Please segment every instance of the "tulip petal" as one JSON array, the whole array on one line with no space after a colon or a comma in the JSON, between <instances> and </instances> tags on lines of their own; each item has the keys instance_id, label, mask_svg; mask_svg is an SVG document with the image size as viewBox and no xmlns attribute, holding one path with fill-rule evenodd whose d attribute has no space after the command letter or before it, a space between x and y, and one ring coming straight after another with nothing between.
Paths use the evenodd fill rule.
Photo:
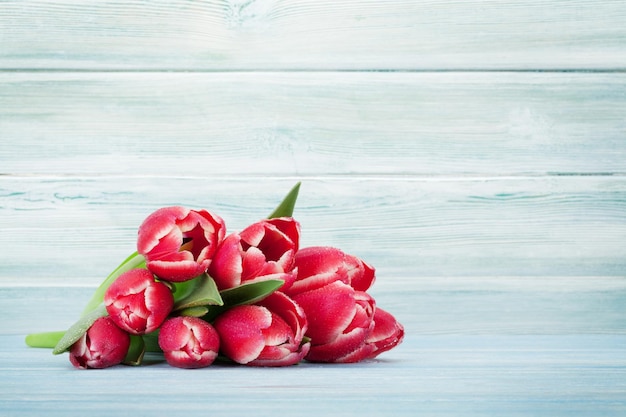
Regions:
<instances>
[{"instance_id":1,"label":"tulip petal","mask_svg":"<svg viewBox=\"0 0 626 417\"><path fill-rule=\"evenodd\" d=\"M305 359L312 362L338 362L344 357L353 353L362 346L363 346L369 333L369 329L360 328L356 328L348 333L339 335L333 342L320 345L312 345L308 355L307 355Z\"/></svg>"},{"instance_id":2,"label":"tulip petal","mask_svg":"<svg viewBox=\"0 0 626 417\"><path fill-rule=\"evenodd\" d=\"M229 358L234 361L241 364L246 364L257 358L265 346L265 339L262 333L262 329L268 328L271 324L272 318L271 313L265 307L244 305L235 307L225 312L216 319L214 325L220 336L222 352Z\"/></svg>"},{"instance_id":3,"label":"tulip petal","mask_svg":"<svg viewBox=\"0 0 626 417\"><path fill-rule=\"evenodd\" d=\"M144 269L135 269L124 273L117 278L106 291L104 298L104 303L107 311L112 320L121 328L133 334L143 334L156 330L169 314L173 308L174 302L173 296L169 288L161 282L156 282L151 272Z\"/></svg>"},{"instance_id":4,"label":"tulip petal","mask_svg":"<svg viewBox=\"0 0 626 417\"><path fill-rule=\"evenodd\" d=\"M286 344L293 343L293 333L291 327L279 316L274 312L270 312L271 314L272 321L270 326L261 330L265 340L265 345L268 347L274 347Z\"/></svg>"},{"instance_id":5,"label":"tulip petal","mask_svg":"<svg viewBox=\"0 0 626 417\"><path fill-rule=\"evenodd\" d=\"M265 254L257 247L251 246L245 252L242 258L242 271L241 280L242 282L259 276L263 274L261 273L266 262Z\"/></svg>"},{"instance_id":6,"label":"tulip petal","mask_svg":"<svg viewBox=\"0 0 626 417\"><path fill-rule=\"evenodd\" d=\"M336 281L340 281L349 284L350 282L345 261L346 255L338 249L331 247L310 247L301 249L295 254L294 267L297 271L297 276L295 281L287 293L292 296L300 293L317 289Z\"/></svg>"},{"instance_id":7,"label":"tulip petal","mask_svg":"<svg viewBox=\"0 0 626 417\"><path fill-rule=\"evenodd\" d=\"M384 310L377 308L374 315L374 326L370 334L367 339L366 343L373 346L373 350L368 356L368 358L372 358L382 353L391 349L401 343L404 337L404 327L397 321L393 315Z\"/></svg>"},{"instance_id":8,"label":"tulip petal","mask_svg":"<svg viewBox=\"0 0 626 417\"><path fill-rule=\"evenodd\" d=\"M296 303L293 299L281 292L277 291L270 296L259 302L259 305L263 306L276 313L290 328L293 334L295 343L300 344L308 327L307 319L304 311L301 306Z\"/></svg>"},{"instance_id":9,"label":"tulip petal","mask_svg":"<svg viewBox=\"0 0 626 417\"><path fill-rule=\"evenodd\" d=\"M156 246L160 244L162 239L165 246L170 247L171 243L169 243L173 235L180 232L176 232L173 227L177 219L183 218L189 213L189 209L178 206L164 207L157 210L148 216L140 226L138 234L137 247L139 253L144 254L150 253ZM164 239L167 235L168 238Z\"/></svg>"},{"instance_id":10,"label":"tulip petal","mask_svg":"<svg viewBox=\"0 0 626 417\"><path fill-rule=\"evenodd\" d=\"M219 336L213 326L207 322L199 318L193 317L174 317L166 321L161 328L158 338L159 347L162 349L166 360L170 365L181 368L201 368L210 365L216 359L220 344Z\"/></svg>"},{"instance_id":11,"label":"tulip petal","mask_svg":"<svg viewBox=\"0 0 626 417\"><path fill-rule=\"evenodd\" d=\"M287 240L293 243L294 247L294 252L297 252L299 249L299 243L301 231L300 223L296 221L291 217L282 217L269 220L268 223L271 224L284 235Z\"/></svg>"},{"instance_id":12,"label":"tulip petal","mask_svg":"<svg viewBox=\"0 0 626 417\"><path fill-rule=\"evenodd\" d=\"M294 365L298 363L304 359L309 352L310 344L306 343L301 346L297 351L293 351L278 359L258 359L254 361L248 363L247 365L251 366L264 367L270 367L289 366Z\"/></svg>"},{"instance_id":13,"label":"tulip petal","mask_svg":"<svg viewBox=\"0 0 626 417\"><path fill-rule=\"evenodd\" d=\"M308 323L308 330L306 334L311 340L313 345L317 345L329 343L336 339L352 321L356 312L355 293L353 289L343 282L337 281L318 289L306 292L293 297L294 301L301 306L306 315Z\"/></svg>"},{"instance_id":14,"label":"tulip petal","mask_svg":"<svg viewBox=\"0 0 626 417\"><path fill-rule=\"evenodd\" d=\"M205 269L203 265L191 260L183 260L165 261L157 260L155 261L148 261L147 265L151 272L160 278L168 281L177 282L183 282L198 276L203 273Z\"/></svg>"},{"instance_id":15,"label":"tulip petal","mask_svg":"<svg viewBox=\"0 0 626 417\"><path fill-rule=\"evenodd\" d=\"M241 277L243 272L242 259L242 250L240 244L240 238L238 234L234 233L225 238L217 250L209 267L209 273L214 279L219 289L222 290L238 286L241 282Z\"/></svg>"},{"instance_id":16,"label":"tulip petal","mask_svg":"<svg viewBox=\"0 0 626 417\"><path fill-rule=\"evenodd\" d=\"M375 350L374 346L366 343L362 343L357 349L352 352L341 357L337 358L332 361L334 363L354 363L362 361L366 359L370 359Z\"/></svg>"},{"instance_id":17,"label":"tulip petal","mask_svg":"<svg viewBox=\"0 0 626 417\"><path fill-rule=\"evenodd\" d=\"M264 223L258 222L250 225L240 232L239 234L243 242L250 246L258 246L264 238L266 229Z\"/></svg>"},{"instance_id":18,"label":"tulip petal","mask_svg":"<svg viewBox=\"0 0 626 417\"><path fill-rule=\"evenodd\" d=\"M348 274L351 286L358 291L367 291L375 281L375 268L356 257L351 255L346 255L346 263L348 266Z\"/></svg>"},{"instance_id":19,"label":"tulip petal","mask_svg":"<svg viewBox=\"0 0 626 417\"><path fill-rule=\"evenodd\" d=\"M335 271L339 270L343 267L345 255L341 250L331 247L320 246L318 247L309 247L300 249L296 255L296 264L299 269L299 276L307 277L316 275L330 271Z\"/></svg>"},{"instance_id":20,"label":"tulip petal","mask_svg":"<svg viewBox=\"0 0 626 417\"><path fill-rule=\"evenodd\" d=\"M224 237L225 225L222 219L204 210L192 210L177 206L160 208L147 217L139 228L137 243L138 252L145 256L147 266L155 275L164 280L179 282L191 279L206 271L219 244Z\"/></svg>"},{"instance_id":21,"label":"tulip petal","mask_svg":"<svg viewBox=\"0 0 626 417\"><path fill-rule=\"evenodd\" d=\"M128 334L115 325L109 317L101 317L94 322L91 326L72 347L70 351L70 361L76 367L81 369L94 368L104 368L119 364L123 361L128 351L130 344L130 338Z\"/></svg>"}]
</instances>

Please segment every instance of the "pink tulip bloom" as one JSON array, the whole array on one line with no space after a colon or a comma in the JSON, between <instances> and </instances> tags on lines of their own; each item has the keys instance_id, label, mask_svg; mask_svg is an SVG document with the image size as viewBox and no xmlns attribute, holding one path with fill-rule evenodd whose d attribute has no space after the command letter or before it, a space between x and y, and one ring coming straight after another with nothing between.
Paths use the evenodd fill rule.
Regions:
<instances>
[{"instance_id":1,"label":"pink tulip bloom","mask_svg":"<svg viewBox=\"0 0 626 417\"><path fill-rule=\"evenodd\" d=\"M96 369L105 368L119 364L124 360L130 345L130 338L128 334L115 325L113 321L108 317L102 317L97 319L82 337L78 341L74 343L70 349L70 361L76 368L83 369L93 368Z\"/></svg>"},{"instance_id":2,"label":"pink tulip bloom","mask_svg":"<svg viewBox=\"0 0 626 417\"><path fill-rule=\"evenodd\" d=\"M375 280L375 269L358 258L333 247L308 247L300 250L296 255L294 268L297 272L296 280L285 292L295 300L304 310L308 320L308 330L306 336L311 339L311 349L305 359L314 362L356 362L374 357L400 343L403 336L402 326L388 313L381 310L378 314L374 299L366 293Z\"/></svg>"},{"instance_id":3,"label":"pink tulip bloom","mask_svg":"<svg viewBox=\"0 0 626 417\"><path fill-rule=\"evenodd\" d=\"M163 351L166 360L171 366L189 369L206 367L213 363L218 354L220 343L218 334L213 326L200 318L180 316L168 319L162 326L159 333L158 342L160 347Z\"/></svg>"},{"instance_id":4,"label":"pink tulip bloom","mask_svg":"<svg viewBox=\"0 0 626 417\"><path fill-rule=\"evenodd\" d=\"M155 280L153 274L145 269L133 269L122 274L112 283L105 293L104 302L107 311L112 321L119 327L130 333L138 335L152 332L160 326L173 309L174 299L169 287L163 283Z\"/></svg>"},{"instance_id":5,"label":"pink tulip bloom","mask_svg":"<svg viewBox=\"0 0 626 417\"><path fill-rule=\"evenodd\" d=\"M374 316L374 328L366 340L366 345L372 346L372 350L366 358L371 359L379 355L379 354L389 350L401 343L404 337L404 327L397 321L393 315L382 309L377 307Z\"/></svg>"},{"instance_id":6,"label":"pink tulip bloom","mask_svg":"<svg viewBox=\"0 0 626 417\"><path fill-rule=\"evenodd\" d=\"M252 366L286 366L295 364L301 361L308 352L310 343L302 343L307 327L306 318L301 308L291 299L281 292L276 292L255 305L245 305L233 307L216 318L214 325L220 336L222 353L235 362Z\"/></svg>"},{"instance_id":7,"label":"pink tulip bloom","mask_svg":"<svg viewBox=\"0 0 626 417\"><path fill-rule=\"evenodd\" d=\"M401 343L404 335L404 330L402 325L389 313L377 307L374 314L374 325L364 343L351 353L344 356L340 359L332 360L332 362L351 363L374 358L380 354L391 349ZM315 353L319 354L319 351Z\"/></svg>"},{"instance_id":8,"label":"pink tulip bloom","mask_svg":"<svg viewBox=\"0 0 626 417\"><path fill-rule=\"evenodd\" d=\"M347 254L340 250L332 247L306 247L297 252L294 263L297 273L297 277L288 293L293 294L320 288L335 281L340 281L359 291L367 291L375 280L375 269L357 257Z\"/></svg>"},{"instance_id":9,"label":"pink tulip bloom","mask_svg":"<svg viewBox=\"0 0 626 417\"><path fill-rule=\"evenodd\" d=\"M219 244L223 240L225 233L225 225L223 219L205 210L192 210L182 207L174 206L159 209L147 217L139 228L137 244L138 253L145 257L148 269L161 279L174 282L180 282L189 280L200 275L206 271Z\"/></svg>"},{"instance_id":10,"label":"pink tulip bloom","mask_svg":"<svg viewBox=\"0 0 626 417\"><path fill-rule=\"evenodd\" d=\"M276 219L263 220L249 226L240 232L229 235L222 243L218 249L209 268L209 273L214 279L220 290L232 288L242 284L271 279L281 279L285 281L282 288L287 288L296 277L293 271L294 261L299 245L300 225L292 218L274 218Z\"/></svg>"},{"instance_id":11,"label":"pink tulip bloom","mask_svg":"<svg viewBox=\"0 0 626 417\"><path fill-rule=\"evenodd\" d=\"M375 309L374 299L365 292L355 290L347 284L338 280L319 288L301 293L293 296L294 301L303 308L308 319L308 330L306 334L311 340L310 350L305 359L314 362L355 362L361 359L360 355L353 355L357 351L362 350L374 326L373 318ZM364 352L363 357L370 353Z\"/></svg>"}]
</instances>

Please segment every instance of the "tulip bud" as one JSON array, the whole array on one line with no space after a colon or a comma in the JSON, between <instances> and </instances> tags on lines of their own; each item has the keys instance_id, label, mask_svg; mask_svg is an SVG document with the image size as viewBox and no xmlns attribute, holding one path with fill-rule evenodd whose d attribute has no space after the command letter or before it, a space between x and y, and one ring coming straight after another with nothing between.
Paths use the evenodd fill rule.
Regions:
<instances>
[{"instance_id":1,"label":"tulip bud","mask_svg":"<svg viewBox=\"0 0 626 417\"><path fill-rule=\"evenodd\" d=\"M376 308L374 315L374 327L366 341L366 345L372 346L372 351L368 354L367 358L372 359L380 354L393 348L402 342L404 335L404 327L395 318L392 314L380 308Z\"/></svg>"},{"instance_id":2,"label":"tulip bud","mask_svg":"<svg viewBox=\"0 0 626 417\"><path fill-rule=\"evenodd\" d=\"M200 318L181 316L169 319L163 324L160 330L158 340L159 346L163 350L166 361L172 366L189 369L206 367L213 363L218 354L220 343L218 334L212 325Z\"/></svg>"},{"instance_id":3,"label":"tulip bud","mask_svg":"<svg viewBox=\"0 0 626 417\"><path fill-rule=\"evenodd\" d=\"M303 343L303 337L307 327L307 322L303 311L294 301L281 292L276 292L256 305L243 305L234 307L217 317L214 324L220 336L222 353L226 356L237 363L253 366L285 366L295 364L302 360L309 350L309 343Z\"/></svg>"},{"instance_id":4,"label":"tulip bud","mask_svg":"<svg viewBox=\"0 0 626 417\"><path fill-rule=\"evenodd\" d=\"M130 333L138 335L152 332L160 326L172 310L174 303L174 298L168 286L161 282L155 281L154 277L150 271L143 269L134 269L120 275L105 292L104 301L107 312L115 324Z\"/></svg>"},{"instance_id":5,"label":"tulip bud","mask_svg":"<svg viewBox=\"0 0 626 417\"><path fill-rule=\"evenodd\" d=\"M174 282L180 282L189 280L200 275L206 271L219 244L223 240L225 233L225 225L222 218L205 210L191 210L183 207L173 206L159 209L147 217L139 228L137 243L138 253L145 256L147 268L161 279Z\"/></svg>"},{"instance_id":6,"label":"tulip bud","mask_svg":"<svg viewBox=\"0 0 626 417\"><path fill-rule=\"evenodd\" d=\"M296 280L289 289L284 290L290 295L320 288L335 281L340 281L359 291L367 291L375 280L375 269L371 266L355 256L347 254L340 250L332 247L321 246L319 247L309 247L301 249L297 252L294 262L294 267L297 272Z\"/></svg>"},{"instance_id":7,"label":"tulip bud","mask_svg":"<svg viewBox=\"0 0 626 417\"><path fill-rule=\"evenodd\" d=\"M218 249L209 268L209 273L214 279L219 289L223 290L239 286L241 284L269 279L284 279L283 289L289 287L295 278L293 271L295 256L298 250L299 244L300 225L292 218L274 218L276 219L263 220L249 226L239 233L234 233L226 237Z\"/></svg>"},{"instance_id":8,"label":"tulip bud","mask_svg":"<svg viewBox=\"0 0 626 417\"><path fill-rule=\"evenodd\" d=\"M104 368L119 364L124 360L130 345L130 338L128 334L115 325L109 317L101 317L95 321L87 331L79 340L74 343L70 349L70 361L76 368L83 369L93 368L96 369Z\"/></svg>"},{"instance_id":9,"label":"tulip bud","mask_svg":"<svg viewBox=\"0 0 626 417\"><path fill-rule=\"evenodd\" d=\"M302 307L308 319L309 325L306 335L311 338L311 349L305 360L316 362L354 362L361 359L350 356L356 351L362 348L374 325L373 318L375 307L374 299L365 292L357 291L341 281L337 281L320 288L295 295L294 300Z\"/></svg>"}]
</instances>

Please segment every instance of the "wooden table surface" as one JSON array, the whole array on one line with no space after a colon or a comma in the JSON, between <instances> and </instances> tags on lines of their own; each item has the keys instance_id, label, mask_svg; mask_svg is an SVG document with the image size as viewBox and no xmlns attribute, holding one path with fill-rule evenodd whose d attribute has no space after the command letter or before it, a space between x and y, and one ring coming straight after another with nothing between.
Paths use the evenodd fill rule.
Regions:
<instances>
[{"instance_id":1,"label":"wooden table surface","mask_svg":"<svg viewBox=\"0 0 626 417\"><path fill-rule=\"evenodd\" d=\"M626 46L625 1L340 0L66 1L0 1L0 315L0 416L228 415L507 416L626 416ZM258 369L222 364L201 370L178 370L159 363L94 371L75 371L66 356L24 346L26 333L67 329L77 318L94 289L119 262L134 250L138 224L152 211L168 204L210 209L223 216L230 231L238 230L268 214L297 180L303 182L294 216L302 223L302 245L331 245L359 256L377 267L377 280L371 291L380 306L394 314L406 326L405 342L375 360L351 365L301 364L290 368Z\"/></svg>"}]
</instances>

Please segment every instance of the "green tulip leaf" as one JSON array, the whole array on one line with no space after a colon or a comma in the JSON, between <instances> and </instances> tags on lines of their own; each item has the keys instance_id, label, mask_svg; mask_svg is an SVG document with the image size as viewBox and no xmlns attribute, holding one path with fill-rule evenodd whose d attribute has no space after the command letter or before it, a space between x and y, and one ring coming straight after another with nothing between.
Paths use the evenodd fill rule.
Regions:
<instances>
[{"instance_id":1,"label":"green tulip leaf","mask_svg":"<svg viewBox=\"0 0 626 417\"><path fill-rule=\"evenodd\" d=\"M158 343L158 339L160 328L155 331L150 333L145 334L142 336L145 346L145 352L156 353L162 351Z\"/></svg>"},{"instance_id":2,"label":"green tulip leaf","mask_svg":"<svg viewBox=\"0 0 626 417\"><path fill-rule=\"evenodd\" d=\"M209 308L206 306L196 306L194 307L189 307L178 311L179 316L199 317L203 317L209 312Z\"/></svg>"},{"instance_id":3,"label":"green tulip leaf","mask_svg":"<svg viewBox=\"0 0 626 417\"><path fill-rule=\"evenodd\" d=\"M59 341L54 348L52 353L56 355L67 351L74 343L80 339L83 335L92 325L99 318L107 316L107 311L103 304L100 306L83 316L73 325L68 329Z\"/></svg>"},{"instance_id":4,"label":"green tulip leaf","mask_svg":"<svg viewBox=\"0 0 626 417\"><path fill-rule=\"evenodd\" d=\"M30 334L26 336L25 340L26 344L30 347L39 348L54 348L61 339L66 332L64 331L54 331L50 332L47 332Z\"/></svg>"},{"instance_id":5,"label":"green tulip leaf","mask_svg":"<svg viewBox=\"0 0 626 417\"><path fill-rule=\"evenodd\" d=\"M230 307L239 305L252 304L265 298L281 287L285 281L278 279L267 280L245 284L236 287L221 291L220 293L225 306Z\"/></svg>"},{"instance_id":6,"label":"green tulip leaf","mask_svg":"<svg viewBox=\"0 0 626 417\"><path fill-rule=\"evenodd\" d=\"M207 314L201 316L205 321L210 322L214 320L221 314L232 307L240 305L252 304L262 300L277 290L284 284L284 280L275 279L245 284L225 290L220 292L224 304L220 306L209 306Z\"/></svg>"},{"instance_id":7,"label":"green tulip leaf","mask_svg":"<svg viewBox=\"0 0 626 417\"><path fill-rule=\"evenodd\" d=\"M145 344L142 336L130 335L130 345L127 353L123 362L123 364L132 366L136 366L140 365L143 359L145 352Z\"/></svg>"},{"instance_id":8,"label":"green tulip leaf","mask_svg":"<svg viewBox=\"0 0 626 417\"><path fill-rule=\"evenodd\" d=\"M280 204L276 208L268 217L269 219L281 217L291 217L293 214L301 183L299 181L288 193Z\"/></svg>"},{"instance_id":9,"label":"green tulip leaf","mask_svg":"<svg viewBox=\"0 0 626 417\"><path fill-rule=\"evenodd\" d=\"M190 308L211 305L223 306L223 302L214 280L207 274L205 273L189 281L175 284L176 289L174 293L175 304L174 305L174 311L178 311Z\"/></svg>"}]
</instances>

